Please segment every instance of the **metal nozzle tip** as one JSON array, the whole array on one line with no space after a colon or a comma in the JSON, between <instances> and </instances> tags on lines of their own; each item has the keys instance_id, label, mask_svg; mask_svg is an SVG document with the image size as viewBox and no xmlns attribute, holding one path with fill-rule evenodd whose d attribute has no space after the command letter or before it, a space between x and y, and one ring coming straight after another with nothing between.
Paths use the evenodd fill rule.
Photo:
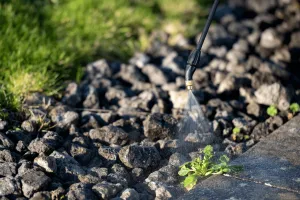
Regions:
<instances>
[{"instance_id":1,"label":"metal nozzle tip","mask_svg":"<svg viewBox=\"0 0 300 200\"><path fill-rule=\"evenodd\" d=\"M194 88L191 86L187 86L187 90L192 90Z\"/></svg>"},{"instance_id":2,"label":"metal nozzle tip","mask_svg":"<svg viewBox=\"0 0 300 200\"><path fill-rule=\"evenodd\" d=\"M192 90L193 86L193 82L190 80L188 81L186 81L186 87L188 90Z\"/></svg>"}]
</instances>

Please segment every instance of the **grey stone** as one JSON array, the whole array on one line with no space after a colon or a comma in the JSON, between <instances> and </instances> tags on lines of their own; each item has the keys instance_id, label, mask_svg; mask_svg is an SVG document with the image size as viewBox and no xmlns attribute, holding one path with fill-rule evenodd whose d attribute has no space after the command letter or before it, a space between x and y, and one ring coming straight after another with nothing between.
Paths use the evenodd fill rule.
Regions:
<instances>
[{"instance_id":1,"label":"grey stone","mask_svg":"<svg viewBox=\"0 0 300 200\"><path fill-rule=\"evenodd\" d=\"M83 165L87 165L92 158L94 154L93 150L92 150L81 145L76 143L72 143L69 150L71 156L75 158L77 161Z\"/></svg>"},{"instance_id":2,"label":"grey stone","mask_svg":"<svg viewBox=\"0 0 300 200\"><path fill-rule=\"evenodd\" d=\"M116 127L112 125L108 125L110 126L106 126L99 129L93 129L89 131L89 135L92 140L102 142L106 142L110 144L125 145L128 139L128 135L125 131L120 128Z\"/></svg>"},{"instance_id":3,"label":"grey stone","mask_svg":"<svg viewBox=\"0 0 300 200\"><path fill-rule=\"evenodd\" d=\"M275 7L277 5L277 1L275 0L262 1L258 0L247 0L246 3L247 7L254 11L258 13L262 13L266 12L271 9Z\"/></svg>"},{"instance_id":4,"label":"grey stone","mask_svg":"<svg viewBox=\"0 0 300 200\"><path fill-rule=\"evenodd\" d=\"M43 138L47 143L49 145L54 148L60 147L58 146L63 142L63 138L57 133L52 131L47 131L45 135L44 134Z\"/></svg>"},{"instance_id":5,"label":"grey stone","mask_svg":"<svg viewBox=\"0 0 300 200\"><path fill-rule=\"evenodd\" d=\"M142 182L145 178L144 174L144 170L141 168L133 168L131 172L131 176L134 182Z\"/></svg>"},{"instance_id":6,"label":"grey stone","mask_svg":"<svg viewBox=\"0 0 300 200\"><path fill-rule=\"evenodd\" d=\"M51 200L51 193L46 191L41 191L43 192L38 192L33 195L30 199L31 200Z\"/></svg>"},{"instance_id":7,"label":"grey stone","mask_svg":"<svg viewBox=\"0 0 300 200\"><path fill-rule=\"evenodd\" d=\"M116 148L108 146L101 145L98 150L98 154L107 160L114 161L116 161L118 157L118 153L120 149L118 148Z\"/></svg>"},{"instance_id":8,"label":"grey stone","mask_svg":"<svg viewBox=\"0 0 300 200\"><path fill-rule=\"evenodd\" d=\"M143 68L150 60L150 59L146 54L142 53L135 53L134 55L129 61L130 64L135 65L140 68Z\"/></svg>"},{"instance_id":9,"label":"grey stone","mask_svg":"<svg viewBox=\"0 0 300 200\"><path fill-rule=\"evenodd\" d=\"M70 111L68 107L64 106L57 106L51 110L49 114L51 118L52 122L56 123L56 127L66 130L70 128L72 124L76 125L79 119L79 114L73 111Z\"/></svg>"},{"instance_id":10,"label":"grey stone","mask_svg":"<svg viewBox=\"0 0 300 200\"><path fill-rule=\"evenodd\" d=\"M90 85L83 87L83 97L84 99L83 104L84 108L94 109L98 109L100 104L97 91L96 88L91 85Z\"/></svg>"},{"instance_id":11,"label":"grey stone","mask_svg":"<svg viewBox=\"0 0 300 200\"><path fill-rule=\"evenodd\" d=\"M230 62L234 64L237 64L245 60L246 56L244 52L243 54L243 51L233 49L229 51L228 51L226 55L226 59Z\"/></svg>"},{"instance_id":12,"label":"grey stone","mask_svg":"<svg viewBox=\"0 0 300 200\"><path fill-rule=\"evenodd\" d=\"M0 196L13 195L21 195L22 193L21 189L21 185L18 179L16 179L10 176L7 177L1 178L0 179Z\"/></svg>"},{"instance_id":13,"label":"grey stone","mask_svg":"<svg viewBox=\"0 0 300 200\"><path fill-rule=\"evenodd\" d=\"M82 183L75 183L70 186L69 189L68 193L66 194L66 198L69 199L88 200L86 199L94 200L98 199L97 197L90 188L88 184Z\"/></svg>"},{"instance_id":14,"label":"grey stone","mask_svg":"<svg viewBox=\"0 0 300 200\"><path fill-rule=\"evenodd\" d=\"M263 85L258 88L255 93L256 101L258 104L269 105L275 105L281 110L287 110L289 107L292 96L292 95L289 90L284 87L278 83L275 83L271 85Z\"/></svg>"},{"instance_id":15,"label":"grey stone","mask_svg":"<svg viewBox=\"0 0 300 200\"><path fill-rule=\"evenodd\" d=\"M40 171L30 170L21 176L22 188L22 189L24 196L28 198L32 196L34 193L43 189L50 183L51 179L42 172Z\"/></svg>"},{"instance_id":16,"label":"grey stone","mask_svg":"<svg viewBox=\"0 0 300 200\"><path fill-rule=\"evenodd\" d=\"M8 126L8 122L1 119L0 120L0 129L1 131L6 130L7 126Z\"/></svg>"},{"instance_id":17,"label":"grey stone","mask_svg":"<svg viewBox=\"0 0 300 200\"><path fill-rule=\"evenodd\" d=\"M140 200L140 198L139 193L135 190L131 188L128 188L124 190L121 195L120 198L124 200Z\"/></svg>"},{"instance_id":18,"label":"grey stone","mask_svg":"<svg viewBox=\"0 0 300 200\"><path fill-rule=\"evenodd\" d=\"M155 96L153 92L149 91L145 91L136 96L129 98L125 98L119 101L119 105L123 108L130 108L139 109L147 111L150 111L153 106L155 102Z\"/></svg>"},{"instance_id":19,"label":"grey stone","mask_svg":"<svg viewBox=\"0 0 300 200\"><path fill-rule=\"evenodd\" d=\"M111 77L112 73L111 67L110 67L105 59L101 59L99 60L94 62L87 65L86 69L86 73L90 80L92 80L98 78L107 77Z\"/></svg>"},{"instance_id":20,"label":"grey stone","mask_svg":"<svg viewBox=\"0 0 300 200\"><path fill-rule=\"evenodd\" d=\"M289 46L292 48L300 48L300 31L292 33L291 38L291 42L290 40Z\"/></svg>"},{"instance_id":21,"label":"grey stone","mask_svg":"<svg viewBox=\"0 0 300 200\"><path fill-rule=\"evenodd\" d=\"M69 83L65 90L64 95L63 99L62 97L62 102L72 107L76 107L81 101L81 92L79 86L74 82L70 83Z\"/></svg>"},{"instance_id":22,"label":"grey stone","mask_svg":"<svg viewBox=\"0 0 300 200\"><path fill-rule=\"evenodd\" d=\"M152 140L159 139L163 139L167 137L171 137L174 133L174 129L175 129L177 124L177 120L170 115L162 114L158 113L154 113L154 114L149 115L143 123L144 127L144 135Z\"/></svg>"},{"instance_id":23,"label":"grey stone","mask_svg":"<svg viewBox=\"0 0 300 200\"><path fill-rule=\"evenodd\" d=\"M248 36L250 32L249 28L243 23L241 22L233 22L228 25L228 32L237 36L244 38Z\"/></svg>"},{"instance_id":24,"label":"grey stone","mask_svg":"<svg viewBox=\"0 0 300 200\"><path fill-rule=\"evenodd\" d=\"M167 83L168 82L168 78L160 68L156 66L151 64L147 64L142 68L142 72L147 75L151 83L155 84L156 85L163 85Z\"/></svg>"},{"instance_id":25,"label":"grey stone","mask_svg":"<svg viewBox=\"0 0 300 200\"><path fill-rule=\"evenodd\" d=\"M150 174L149 175L145 181L146 182L157 182L169 184L169 185L174 184L178 181L178 167L176 166L170 165L166 165L158 170L153 172Z\"/></svg>"},{"instance_id":26,"label":"grey stone","mask_svg":"<svg viewBox=\"0 0 300 200\"><path fill-rule=\"evenodd\" d=\"M86 173L84 169L80 167L77 161L66 153L67 152L63 152L53 151L50 155L50 157L52 157L55 159L57 167L57 171L56 175L60 178L68 182L78 181L78 176L81 175L85 175Z\"/></svg>"},{"instance_id":27,"label":"grey stone","mask_svg":"<svg viewBox=\"0 0 300 200\"><path fill-rule=\"evenodd\" d=\"M2 150L0 150L0 163L1 161L4 162L15 162L16 160L16 158L14 154L10 151L6 149Z\"/></svg>"},{"instance_id":28,"label":"grey stone","mask_svg":"<svg viewBox=\"0 0 300 200\"><path fill-rule=\"evenodd\" d=\"M56 173L57 169L57 167L55 159L53 157L45 156L42 155L34 159L34 164L40 167L46 171L46 172L51 173Z\"/></svg>"},{"instance_id":29,"label":"grey stone","mask_svg":"<svg viewBox=\"0 0 300 200\"><path fill-rule=\"evenodd\" d=\"M274 49L280 47L282 44L282 40L279 35L278 35L274 29L268 29L264 31L261 36L260 44L263 48L270 49Z\"/></svg>"},{"instance_id":30,"label":"grey stone","mask_svg":"<svg viewBox=\"0 0 300 200\"><path fill-rule=\"evenodd\" d=\"M14 146L14 144L7 136L0 132L0 149L3 148L13 148Z\"/></svg>"},{"instance_id":31,"label":"grey stone","mask_svg":"<svg viewBox=\"0 0 300 200\"><path fill-rule=\"evenodd\" d=\"M36 132L39 127L38 127L36 122L32 120L27 120L23 121L21 125L22 129L28 132Z\"/></svg>"},{"instance_id":32,"label":"grey stone","mask_svg":"<svg viewBox=\"0 0 300 200\"><path fill-rule=\"evenodd\" d=\"M123 188L127 188L130 181L119 174L115 173L110 173L109 175L108 173L107 180L108 182L116 184L121 184Z\"/></svg>"},{"instance_id":33,"label":"grey stone","mask_svg":"<svg viewBox=\"0 0 300 200\"><path fill-rule=\"evenodd\" d=\"M54 200L59 200L63 197L66 192L65 193L65 189L64 189L60 186L59 185L56 189L51 191L51 199Z\"/></svg>"},{"instance_id":34,"label":"grey stone","mask_svg":"<svg viewBox=\"0 0 300 200\"><path fill-rule=\"evenodd\" d=\"M169 159L169 165L177 166L178 167L189 161L188 157L186 157L186 156L182 154L177 152L177 153L172 154Z\"/></svg>"},{"instance_id":35,"label":"grey stone","mask_svg":"<svg viewBox=\"0 0 300 200\"><path fill-rule=\"evenodd\" d=\"M134 85L135 84L137 84L145 82L147 79L146 77L136 66L132 65L128 65L122 64L121 67L121 71L119 72L119 76L124 80Z\"/></svg>"},{"instance_id":36,"label":"grey stone","mask_svg":"<svg viewBox=\"0 0 300 200\"><path fill-rule=\"evenodd\" d=\"M29 145L28 148L31 152L35 152L40 154L41 153L47 154L51 153L54 149L51 145L50 146L44 138L37 138L33 140L32 141Z\"/></svg>"},{"instance_id":37,"label":"grey stone","mask_svg":"<svg viewBox=\"0 0 300 200\"><path fill-rule=\"evenodd\" d=\"M93 174L97 175L99 178L104 179L106 178L108 174L108 169L106 168L94 167L90 169L90 172Z\"/></svg>"},{"instance_id":38,"label":"grey stone","mask_svg":"<svg viewBox=\"0 0 300 200\"><path fill-rule=\"evenodd\" d=\"M260 117L262 113L262 110L259 105L254 102L250 102L252 103L249 103L246 109L247 109L247 113L256 117Z\"/></svg>"},{"instance_id":39,"label":"grey stone","mask_svg":"<svg viewBox=\"0 0 300 200\"><path fill-rule=\"evenodd\" d=\"M92 184L96 184L102 181L102 179L95 174L87 174L85 175L79 175L78 178L81 183Z\"/></svg>"},{"instance_id":40,"label":"grey stone","mask_svg":"<svg viewBox=\"0 0 300 200\"><path fill-rule=\"evenodd\" d=\"M125 90L124 92L124 88L120 88L113 87L109 88L108 89L108 90L105 94L106 99L111 103L118 103L118 101L126 97L128 97L127 93L126 92Z\"/></svg>"},{"instance_id":41,"label":"grey stone","mask_svg":"<svg viewBox=\"0 0 300 200\"><path fill-rule=\"evenodd\" d=\"M148 184L151 190L155 192L155 199L157 200L161 200L176 199L182 195L183 193L184 195L184 189L181 187L168 185L161 183L153 182L151 182Z\"/></svg>"},{"instance_id":42,"label":"grey stone","mask_svg":"<svg viewBox=\"0 0 300 200\"><path fill-rule=\"evenodd\" d=\"M124 165L125 165L130 168L143 168L145 169L154 167L158 166L161 158L159 154L159 153L155 147L138 146L138 145L133 144L133 145L126 146L122 148L118 154L120 159Z\"/></svg>"},{"instance_id":43,"label":"grey stone","mask_svg":"<svg viewBox=\"0 0 300 200\"><path fill-rule=\"evenodd\" d=\"M14 176L17 172L17 164L13 162L0 162L0 176Z\"/></svg>"},{"instance_id":44,"label":"grey stone","mask_svg":"<svg viewBox=\"0 0 300 200\"><path fill-rule=\"evenodd\" d=\"M92 187L93 191L97 194L99 198L105 199L109 199L113 197L119 192L123 189L122 188L121 184L115 184L104 181L102 182L97 184Z\"/></svg>"}]
</instances>

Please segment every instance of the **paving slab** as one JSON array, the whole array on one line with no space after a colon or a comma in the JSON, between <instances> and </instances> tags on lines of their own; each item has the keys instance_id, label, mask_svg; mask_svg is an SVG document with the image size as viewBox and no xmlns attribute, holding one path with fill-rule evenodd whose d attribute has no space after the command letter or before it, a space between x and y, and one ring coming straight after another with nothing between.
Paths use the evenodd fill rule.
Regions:
<instances>
[{"instance_id":1,"label":"paving slab","mask_svg":"<svg viewBox=\"0 0 300 200\"><path fill-rule=\"evenodd\" d=\"M243 165L244 171L232 177L216 176L206 179L199 184L191 191L185 195L180 199L228 199L232 200L239 199L300 199L300 119L300 115L298 115L275 131L267 137L263 139L257 144L241 156L230 163L232 164Z\"/></svg>"},{"instance_id":2,"label":"paving slab","mask_svg":"<svg viewBox=\"0 0 300 200\"><path fill-rule=\"evenodd\" d=\"M276 188L266 186L262 184L257 184L257 183L240 180L231 177L219 176L215 176L205 180L199 184L198 184L196 188L191 191L178 199L181 200L300 200L300 194Z\"/></svg>"}]
</instances>

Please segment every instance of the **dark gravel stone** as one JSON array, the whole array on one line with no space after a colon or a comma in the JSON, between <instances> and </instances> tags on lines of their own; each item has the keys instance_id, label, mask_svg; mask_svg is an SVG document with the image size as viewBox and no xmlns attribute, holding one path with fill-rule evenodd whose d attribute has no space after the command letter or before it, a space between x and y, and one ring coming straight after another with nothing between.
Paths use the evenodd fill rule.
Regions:
<instances>
[{"instance_id":1,"label":"dark gravel stone","mask_svg":"<svg viewBox=\"0 0 300 200\"><path fill-rule=\"evenodd\" d=\"M117 127L110 125L108 126L106 126L99 129L93 129L89 131L89 135L91 139L95 141L106 142L110 144L125 145L128 139L128 134L123 130Z\"/></svg>"},{"instance_id":2,"label":"dark gravel stone","mask_svg":"<svg viewBox=\"0 0 300 200\"><path fill-rule=\"evenodd\" d=\"M67 182L71 182L78 181L78 176L80 175L84 175L86 174L85 170L81 168L76 160L70 156L65 152L63 152L53 151L50 156L54 158L56 162L57 166L57 171L56 175L60 178Z\"/></svg>"},{"instance_id":3,"label":"dark gravel stone","mask_svg":"<svg viewBox=\"0 0 300 200\"><path fill-rule=\"evenodd\" d=\"M70 128L72 124L76 125L79 119L79 114L73 111L69 111L69 108L65 106L55 106L57 107L53 108L49 114L51 118L52 122L56 123L56 127L66 130Z\"/></svg>"},{"instance_id":4,"label":"dark gravel stone","mask_svg":"<svg viewBox=\"0 0 300 200\"><path fill-rule=\"evenodd\" d=\"M90 80L97 79L95 78L110 77L112 74L112 70L107 61L103 59L101 59L99 60L94 62L87 65L86 74Z\"/></svg>"},{"instance_id":5,"label":"dark gravel stone","mask_svg":"<svg viewBox=\"0 0 300 200\"><path fill-rule=\"evenodd\" d=\"M163 85L167 83L168 82L168 78L160 68L154 65L150 64L147 64L149 65L145 65L142 69L142 72L147 75L151 83L155 84L156 85Z\"/></svg>"},{"instance_id":6,"label":"dark gravel stone","mask_svg":"<svg viewBox=\"0 0 300 200\"><path fill-rule=\"evenodd\" d=\"M42 138L37 138L33 140L31 140L33 141L29 144L28 149L32 152L48 154L52 152L54 149L47 141L46 139Z\"/></svg>"},{"instance_id":7,"label":"dark gravel stone","mask_svg":"<svg viewBox=\"0 0 300 200\"><path fill-rule=\"evenodd\" d=\"M149 115L143 123L144 127L144 135L152 140L159 139L164 139L164 138L173 136L177 124L177 120L170 115L162 114L158 113L154 113L154 114Z\"/></svg>"},{"instance_id":8,"label":"dark gravel stone","mask_svg":"<svg viewBox=\"0 0 300 200\"><path fill-rule=\"evenodd\" d=\"M44 192L38 192L33 195L30 199L31 200L51 200L51 193L46 191L42 191Z\"/></svg>"},{"instance_id":9,"label":"dark gravel stone","mask_svg":"<svg viewBox=\"0 0 300 200\"><path fill-rule=\"evenodd\" d=\"M253 130L251 134L251 138L255 139L254 140L254 141L258 141L261 139L259 138L266 137L269 133L268 128L268 124L266 123L260 123L256 125Z\"/></svg>"},{"instance_id":10,"label":"dark gravel stone","mask_svg":"<svg viewBox=\"0 0 300 200\"><path fill-rule=\"evenodd\" d=\"M98 167L92 167L94 168L90 168L90 173L94 175L97 175L99 178L104 179L107 177L108 173L108 169L103 167L102 168Z\"/></svg>"},{"instance_id":11,"label":"dark gravel stone","mask_svg":"<svg viewBox=\"0 0 300 200\"><path fill-rule=\"evenodd\" d=\"M17 172L17 164L13 162L0 162L0 176L14 176Z\"/></svg>"},{"instance_id":12,"label":"dark gravel stone","mask_svg":"<svg viewBox=\"0 0 300 200\"><path fill-rule=\"evenodd\" d=\"M260 0L247 0L246 2L247 8L248 8L258 13L264 13L273 8L277 5L277 1L275 0L262 1Z\"/></svg>"},{"instance_id":13,"label":"dark gravel stone","mask_svg":"<svg viewBox=\"0 0 300 200\"><path fill-rule=\"evenodd\" d=\"M66 198L69 199L74 199L83 200L87 199L92 200L96 200L98 199L96 195L94 194L89 185L90 184L80 183L75 183L69 187L69 190L67 194L66 193Z\"/></svg>"},{"instance_id":14,"label":"dark gravel stone","mask_svg":"<svg viewBox=\"0 0 300 200\"><path fill-rule=\"evenodd\" d=\"M142 182L145 178L144 174L144 170L141 168L134 168L133 170L132 168L131 175L131 176L134 182Z\"/></svg>"},{"instance_id":15,"label":"dark gravel stone","mask_svg":"<svg viewBox=\"0 0 300 200\"><path fill-rule=\"evenodd\" d=\"M108 146L101 145L98 150L98 154L107 160L112 161L116 161L118 157L118 153L120 149L121 148L117 148Z\"/></svg>"},{"instance_id":16,"label":"dark gravel stone","mask_svg":"<svg viewBox=\"0 0 300 200\"><path fill-rule=\"evenodd\" d=\"M19 179L14 178L10 176L7 177L1 178L0 179L0 196L13 195L21 195L22 193L21 189L21 185Z\"/></svg>"},{"instance_id":17,"label":"dark gravel stone","mask_svg":"<svg viewBox=\"0 0 300 200\"><path fill-rule=\"evenodd\" d=\"M186 156L182 154L177 152L177 153L172 154L169 159L169 165L176 166L178 167L189 161L188 157L186 157Z\"/></svg>"},{"instance_id":18,"label":"dark gravel stone","mask_svg":"<svg viewBox=\"0 0 300 200\"><path fill-rule=\"evenodd\" d=\"M52 173L56 173L57 169L57 167L55 159L53 157L41 155L41 156L38 157L34 159L34 164L42 168L45 172Z\"/></svg>"},{"instance_id":19,"label":"dark gravel stone","mask_svg":"<svg viewBox=\"0 0 300 200\"><path fill-rule=\"evenodd\" d=\"M83 104L84 108L94 109L98 109L100 105L100 104L97 91L96 88L91 85L88 85L84 87L83 92L83 100L84 98Z\"/></svg>"},{"instance_id":20,"label":"dark gravel stone","mask_svg":"<svg viewBox=\"0 0 300 200\"><path fill-rule=\"evenodd\" d=\"M267 105L277 105L278 109L283 110L287 110L289 107L292 96L292 95L289 90L284 87L280 84L279 83L275 83L271 85L263 85L258 88L255 93L256 98L256 102L260 104Z\"/></svg>"},{"instance_id":21,"label":"dark gravel stone","mask_svg":"<svg viewBox=\"0 0 300 200\"><path fill-rule=\"evenodd\" d=\"M0 149L5 148L13 148L14 146L14 144L7 136L0 132Z\"/></svg>"},{"instance_id":22,"label":"dark gravel stone","mask_svg":"<svg viewBox=\"0 0 300 200\"><path fill-rule=\"evenodd\" d=\"M168 165L161 168L157 171L152 172L145 181L148 182L159 182L169 184L175 184L177 181L179 176L178 175L178 166Z\"/></svg>"},{"instance_id":23,"label":"dark gravel stone","mask_svg":"<svg viewBox=\"0 0 300 200\"><path fill-rule=\"evenodd\" d=\"M1 119L0 120L0 131L3 131L7 129L8 123L8 122Z\"/></svg>"},{"instance_id":24,"label":"dark gravel stone","mask_svg":"<svg viewBox=\"0 0 300 200\"><path fill-rule=\"evenodd\" d=\"M16 160L16 156L10 151L6 149L2 150L0 150L0 163L1 161L4 162L15 162Z\"/></svg>"},{"instance_id":25,"label":"dark gravel stone","mask_svg":"<svg viewBox=\"0 0 300 200\"><path fill-rule=\"evenodd\" d=\"M42 172L40 171L30 170L21 176L22 188L23 193L25 197L29 198L30 197L36 192L46 188L49 183L50 183L51 179Z\"/></svg>"},{"instance_id":26,"label":"dark gravel stone","mask_svg":"<svg viewBox=\"0 0 300 200\"><path fill-rule=\"evenodd\" d=\"M71 156L75 158L77 161L83 165L87 165L92 158L94 154L93 150L90 149L82 146L82 145L74 143L72 143L69 150Z\"/></svg>"},{"instance_id":27,"label":"dark gravel stone","mask_svg":"<svg viewBox=\"0 0 300 200\"><path fill-rule=\"evenodd\" d=\"M81 92L79 86L74 82L70 83L69 83L65 90L64 97L62 98L62 102L68 105L68 106L75 107L81 102Z\"/></svg>"},{"instance_id":28,"label":"dark gravel stone","mask_svg":"<svg viewBox=\"0 0 300 200\"><path fill-rule=\"evenodd\" d=\"M119 157L123 164L130 168L143 168L145 169L154 167L158 166L161 158L159 154L159 153L155 147L150 147L140 146L133 144L135 145L132 145L126 146L121 149L119 153Z\"/></svg>"},{"instance_id":29,"label":"dark gravel stone","mask_svg":"<svg viewBox=\"0 0 300 200\"><path fill-rule=\"evenodd\" d=\"M35 121L31 120L27 120L23 121L21 125L22 129L26 131L31 133L32 132L36 132L38 129L37 123Z\"/></svg>"},{"instance_id":30,"label":"dark gravel stone","mask_svg":"<svg viewBox=\"0 0 300 200\"><path fill-rule=\"evenodd\" d=\"M102 182L97 184L92 187L93 191L97 194L99 198L105 199L109 199L113 197L119 192L122 190L122 185L120 184L115 184L104 181Z\"/></svg>"},{"instance_id":31,"label":"dark gravel stone","mask_svg":"<svg viewBox=\"0 0 300 200\"><path fill-rule=\"evenodd\" d=\"M136 67L132 65L128 65L122 64L121 67L121 71L119 73L119 77L120 77L125 81L134 85L134 84L138 84L144 82L146 82L147 79L145 75Z\"/></svg>"},{"instance_id":32,"label":"dark gravel stone","mask_svg":"<svg viewBox=\"0 0 300 200\"><path fill-rule=\"evenodd\" d=\"M123 191L122 192L120 198L124 200L140 200L140 196L138 192L135 190L131 188L128 188Z\"/></svg>"}]
</instances>

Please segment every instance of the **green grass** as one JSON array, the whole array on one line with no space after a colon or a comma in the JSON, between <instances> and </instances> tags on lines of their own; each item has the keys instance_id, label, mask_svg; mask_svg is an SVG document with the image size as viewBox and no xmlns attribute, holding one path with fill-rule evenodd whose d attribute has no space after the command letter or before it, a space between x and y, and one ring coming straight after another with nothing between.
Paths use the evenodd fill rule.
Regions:
<instances>
[{"instance_id":1,"label":"green grass","mask_svg":"<svg viewBox=\"0 0 300 200\"><path fill-rule=\"evenodd\" d=\"M0 0L0 49L0 108L20 108L22 98L32 92L43 92L49 95L58 95L66 80L79 80L82 74L82 66L98 58L117 59L124 61L136 51L144 50L148 44L148 35L152 30L165 27L166 24L173 24L177 33L184 33L189 36L198 32L206 12L203 8L210 1L206 0L192 0L187 3L183 0L155 0L151 1L139 0L42 0Z\"/></svg>"}]
</instances>

